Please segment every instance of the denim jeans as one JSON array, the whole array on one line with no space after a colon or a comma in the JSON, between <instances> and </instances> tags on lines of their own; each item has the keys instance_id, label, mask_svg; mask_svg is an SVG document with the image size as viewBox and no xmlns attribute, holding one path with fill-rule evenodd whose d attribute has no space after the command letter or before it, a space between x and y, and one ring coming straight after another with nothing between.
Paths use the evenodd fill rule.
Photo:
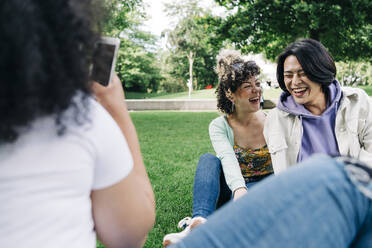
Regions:
<instances>
[{"instance_id":1,"label":"denim jeans","mask_svg":"<svg viewBox=\"0 0 372 248\"><path fill-rule=\"evenodd\" d=\"M194 179L193 194L193 213L192 217L200 216L206 218L210 215L217 209L229 201L232 197L232 193L228 186L227 186L223 171L222 170L221 161L215 156L211 154L205 154L201 156L197 166L195 175ZM245 185L249 188L258 182L250 182Z\"/></svg>"},{"instance_id":2,"label":"denim jeans","mask_svg":"<svg viewBox=\"0 0 372 248\"><path fill-rule=\"evenodd\" d=\"M339 248L350 247L363 248L372 247L372 200L356 186L354 180L347 171L344 163L324 155L316 155L296 166L292 167L285 172L270 177L255 185L245 196L234 202L230 201L208 218L206 223L197 227L184 239L169 248L208 247L228 248L263 247L312 247ZM372 181L368 180L368 184L364 182L364 190L372 189Z\"/></svg>"}]
</instances>

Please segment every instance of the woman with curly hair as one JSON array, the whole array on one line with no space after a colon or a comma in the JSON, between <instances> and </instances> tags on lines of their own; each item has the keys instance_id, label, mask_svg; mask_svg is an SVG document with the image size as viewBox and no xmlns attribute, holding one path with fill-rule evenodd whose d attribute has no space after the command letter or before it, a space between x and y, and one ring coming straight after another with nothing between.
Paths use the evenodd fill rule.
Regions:
<instances>
[{"instance_id":1,"label":"woman with curly hair","mask_svg":"<svg viewBox=\"0 0 372 248\"><path fill-rule=\"evenodd\" d=\"M266 116L260 108L260 101L262 92L259 79L260 69L254 61L246 61L238 51L230 50L222 50L217 57L217 65L215 69L219 79L219 84L217 90L217 107L224 114L210 122L209 130L210 138L217 156L209 154L202 155L197 166L193 191L193 218L187 217L179 222L178 226L186 228L181 232L169 234L164 237L163 242L164 246L177 242L187 235L192 228L206 221L207 217L219 207L232 198L235 200L244 195L249 187L273 173L270 155L263 134L263 128Z\"/></svg>"},{"instance_id":2,"label":"woman with curly hair","mask_svg":"<svg viewBox=\"0 0 372 248\"><path fill-rule=\"evenodd\" d=\"M107 88L91 82L89 78L89 70L96 41L99 39L99 24L95 22L99 8L91 0L61 0L47 1L37 0L0 1L0 72L1 76L0 105L0 224L0 243L5 247L96 247L96 234L106 247L140 247L154 222L154 202L153 193L143 163L135 130L123 100L123 90L120 81L116 76Z\"/></svg>"}]
</instances>

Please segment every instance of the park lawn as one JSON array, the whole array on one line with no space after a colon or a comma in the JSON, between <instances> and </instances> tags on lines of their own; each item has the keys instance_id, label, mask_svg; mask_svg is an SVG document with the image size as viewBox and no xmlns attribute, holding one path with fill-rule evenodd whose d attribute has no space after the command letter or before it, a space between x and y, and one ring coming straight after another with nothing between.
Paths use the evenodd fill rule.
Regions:
<instances>
[{"instance_id":1,"label":"park lawn","mask_svg":"<svg viewBox=\"0 0 372 248\"><path fill-rule=\"evenodd\" d=\"M218 116L218 112L184 112L152 111L150 112L131 112L131 116L138 133L142 154L156 198L156 222L148 237L145 248L157 248L162 247L162 239L165 234L172 232L179 232L176 227L179 220L186 216L191 216L192 212L192 197L193 179L197 162L200 156L205 153L214 153L211 143L209 139L208 128L210 121ZM98 244L97 247L103 248L102 244Z\"/></svg>"}]
</instances>

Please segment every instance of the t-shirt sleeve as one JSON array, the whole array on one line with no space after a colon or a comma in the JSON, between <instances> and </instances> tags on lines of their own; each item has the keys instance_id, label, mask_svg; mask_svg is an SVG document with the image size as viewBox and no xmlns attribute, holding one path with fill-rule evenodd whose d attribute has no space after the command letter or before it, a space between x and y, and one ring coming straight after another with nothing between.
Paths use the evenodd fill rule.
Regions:
<instances>
[{"instance_id":1,"label":"t-shirt sleeve","mask_svg":"<svg viewBox=\"0 0 372 248\"><path fill-rule=\"evenodd\" d=\"M92 141L94 146L95 154L94 172L92 190L102 189L114 185L126 177L131 171L133 167L133 159L126 140L119 127L110 115L99 103L94 102L92 108L94 121L91 136Z\"/></svg>"}]
</instances>

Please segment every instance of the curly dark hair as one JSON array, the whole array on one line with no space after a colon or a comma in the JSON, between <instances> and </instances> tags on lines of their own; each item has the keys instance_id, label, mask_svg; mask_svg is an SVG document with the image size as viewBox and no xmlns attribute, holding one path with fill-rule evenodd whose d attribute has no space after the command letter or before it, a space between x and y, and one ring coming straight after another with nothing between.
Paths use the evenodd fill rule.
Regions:
<instances>
[{"instance_id":1,"label":"curly dark hair","mask_svg":"<svg viewBox=\"0 0 372 248\"><path fill-rule=\"evenodd\" d=\"M248 61L244 60L243 56L238 51L234 50L222 50L217 57L217 65L215 70L218 75L219 82L218 86L216 90L217 98L217 107L222 113L229 114L233 114L232 103L226 96L226 93L229 89L234 94L241 84L252 76L256 76L260 74L260 69L257 64L253 61Z\"/></svg>"},{"instance_id":2,"label":"curly dark hair","mask_svg":"<svg viewBox=\"0 0 372 248\"><path fill-rule=\"evenodd\" d=\"M73 103L73 98L78 92L82 92L82 98L85 103L90 92L89 77L89 67L94 49L94 45L99 37L99 23L92 21L99 6L90 0L55 0L51 1L39 0L6 0L0 2L0 76L1 89L0 94L0 143L15 141L19 135L18 131L20 127L25 128L29 127L31 122L39 117L54 114L58 132L63 133L65 128L61 117L64 111L72 105L75 109L75 121L78 115L86 113L89 107L79 107Z\"/></svg>"}]
</instances>

